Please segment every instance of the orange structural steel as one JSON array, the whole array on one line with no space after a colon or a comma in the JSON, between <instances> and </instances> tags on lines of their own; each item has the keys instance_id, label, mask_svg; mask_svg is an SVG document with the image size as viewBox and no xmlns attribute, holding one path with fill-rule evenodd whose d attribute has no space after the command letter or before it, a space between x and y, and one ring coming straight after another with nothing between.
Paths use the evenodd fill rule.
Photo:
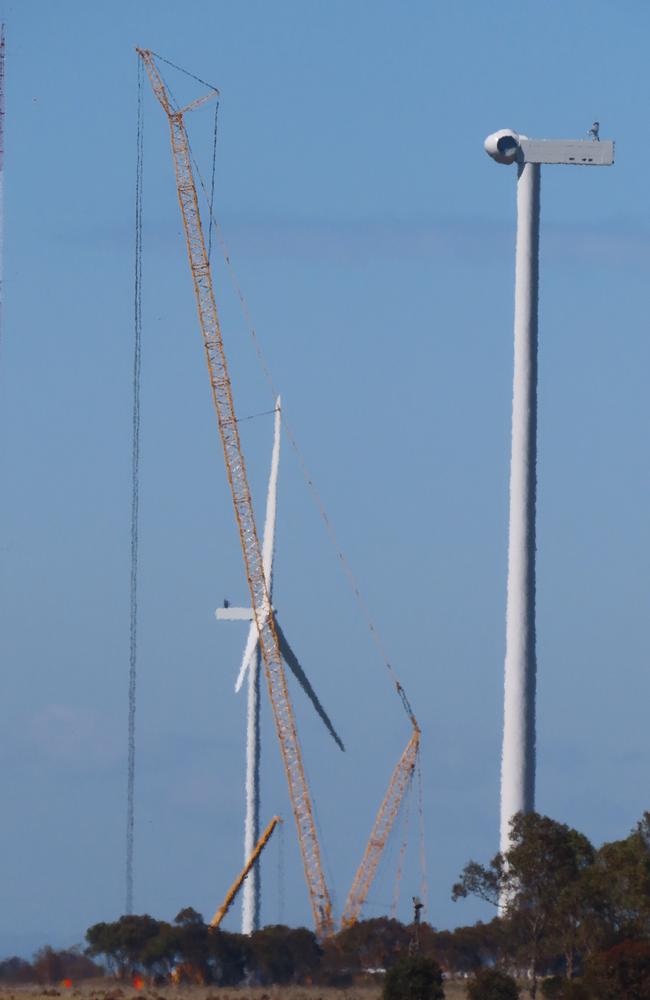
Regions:
<instances>
[{"instance_id":1,"label":"orange structural steel","mask_svg":"<svg viewBox=\"0 0 650 1000\"><path fill-rule=\"evenodd\" d=\"M276 815L269 823L257 843L240 874L229 890L222 905L216 912L210 923L212 929L218 928L229 910L246 878L269 840L279 822L283 821Z\"/></svg>"},{"instance_id":2,"label":"orange structural steel","mask_svg":"<svg viewBox=\"0 0 650 1000\"><path fill-rule=\"evenodd\" d=\"M214 404L216 410L229 483L240 536L246 572L277 734L285 768L316 932L323 937L333 932L331 899L325 880L309 790L304 770L293 711L289 698L280 648L273 615L269 613L270 603L246 470L234 408L231 385L214 295L211 272L201 223L189 144L183 115L219 95L215 89L183 108L176 109L157 68L152 51L136 49L144 63L153 90L169 121L177 188Z\"/></svg>"},{"instance_id":3,"label":"orange structural steel","mask_svg":"<svg viewBox=\"0 0 650 1000\"><path fill-rule=\"evenodd\" d=\"M420 729L412 716L413 731L408 743L392 774L388 789L377 814L367 846L349 892L341 920L341 928L345 929L357 922L375 877L380 860L401 805L405 793L412 778L416 765L420 742Z\"/></svg>"}]
</instances>

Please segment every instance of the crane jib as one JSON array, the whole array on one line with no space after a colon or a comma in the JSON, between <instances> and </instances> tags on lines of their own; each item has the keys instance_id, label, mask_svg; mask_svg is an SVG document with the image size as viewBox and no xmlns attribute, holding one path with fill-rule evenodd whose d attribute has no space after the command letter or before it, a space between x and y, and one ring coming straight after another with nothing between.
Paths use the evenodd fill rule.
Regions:
<instances>
[{"instance_id":1,"label":"crane jib","mask_svg":"<svg viewBox=\"0 0 650 1000\"><path fill-rule=\"evenodd\" d=\"M179 111L172 108L167 89L157 69L151 51L137 49L144 63L153 91L169 121L178 196L210 378L213 400L217 414L227 472L240 538L274 720L283 759L316 930L319 935L326 936L333 931L331 899L325 879L309 790L304 770L292 706L289 698L278 638L272 615L264 616L263 609L270 604L243 453L240 441L225 353L220 329L209 264L201 223L188 139L183 118L184 112L198 106L213 95L198 100Z\"/></svg>"},{"instance_id":2,"label":"crane jib","mask_svg":"<svg viewBox=\"0 0 650 1000\"><path fill-rule=\"evenodd\" d=\"M218 96L217 88L180 110L173 108L167 88L158 71L151 51L136 49L146 68L153 91L169 121L177 189L210 381L245 567L276 731L281 751L316 931L321 938L334 933L331 899L325 879L309 789L304 769L293 710L289 696L279 640L274 615L267 613L271 605L232 395L232 390L213 288L211 271L202 228L189 144L183 114ZM412 725L411 737L392 774L387 791L376 817L370 837L347 899L342 918L342 927L349 926L357 921L375 876L385 846L414 773L419 754L420 730L403 688L395 677L397 691Z\"/></svg>"}]
</instances>

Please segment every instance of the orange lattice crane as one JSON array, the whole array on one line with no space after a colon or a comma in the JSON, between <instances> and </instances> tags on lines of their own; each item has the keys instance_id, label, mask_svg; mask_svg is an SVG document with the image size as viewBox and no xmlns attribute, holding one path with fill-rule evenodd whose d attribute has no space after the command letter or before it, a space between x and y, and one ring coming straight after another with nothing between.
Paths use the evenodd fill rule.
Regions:
<instances>
[{"instance_id":1,"label":"orange lattice crane","mask_svg":"<svg viewBox=\"0 0 650 1000\"><path fill-rule=\"evenodd\" d=\"M216 306L210 266L201 223L189 144L183 115L219 96L216 88L182 108L176 107L155 63L154 54L148 50L136 49L146 68L153 91L168 118L178 194L210 381L234 508L239 531L247 578L274 719L283 759L316 931L322 937L333 932L331 899L325 879L309 790L304 770L294 715L288 693L282 657L263 568L262 555L233 402L232 390Z\"/></svg>"},{"instance_id":2,"label":"orange lattice crane","mask_svg":"<svg viewBox=\"0 0 650 1000\"><path fill-rule=\"evenodd\" d=\"M400 809L405 794L413 777L420 747L420 729L401 686L398 682L397 687L412 725L412 733L408 743L392 774L388 789L377 814L362 860L356 873L346 901L341 920L341 928L345 929L357 922L377 872L381 857Z\"/></svg>"}]
</instances>

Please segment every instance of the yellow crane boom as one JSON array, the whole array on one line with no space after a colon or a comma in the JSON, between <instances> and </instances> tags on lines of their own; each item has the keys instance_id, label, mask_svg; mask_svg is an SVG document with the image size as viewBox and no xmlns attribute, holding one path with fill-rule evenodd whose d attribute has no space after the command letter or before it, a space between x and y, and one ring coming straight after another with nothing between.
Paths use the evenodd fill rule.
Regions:
<instances>
[{"instance_id":1,"label":"yellow crane boom","mask_svg":"<svg viewBox=\"0 0 650 1000\"><path fill-rule=\"evenodd\" d=\"M388 789L376 817L362 860L356 873L347 899L341 920L341 930L357 922L377 872L380 860L401 805L405 793L413 776L420 744L420 730L413 716L411 716L413 731L408 743L392 774Z\"/></svg>"},{"instance_id":2,"label":"yellow crane boom","mask_svg":"<svg viewBox=\"0 0 650 1000\"><path fill-rule=\"evenodd\" d=\"M136 49L146 68L153 91L168 118L178 194L211 387L223 447L226 469L241 541L246 573L275 724L283 759L316 931L321 936L327 936L333 929L330 895L325 879L309 790L304 770L292 706L289 698L280 648L263 568L262 555L233 402L232 390L216 306L210 266L203 234L184 114L218 96L216 89L180 109L175 108L150 50Z\"/></svg>"},{"instance_id":3,"label":"yellow crane boom","mask_svg":"<svg viewBox=\"0 0 650 1000\"><path fill-rule=\"evenodd\" d=\"M222 904L216 912L210 923L210 928L218 928L232 905L246 877L256 862L262 851L270 839L278 823L282 822L279 816L274 816L262 834L240 874L229 890Z\"/></svg>"}]
</instances>

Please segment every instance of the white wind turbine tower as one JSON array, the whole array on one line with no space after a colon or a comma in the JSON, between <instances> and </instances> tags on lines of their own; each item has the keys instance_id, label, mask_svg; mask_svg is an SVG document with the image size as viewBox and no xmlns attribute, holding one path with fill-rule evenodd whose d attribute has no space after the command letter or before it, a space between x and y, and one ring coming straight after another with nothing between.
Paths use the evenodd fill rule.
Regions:
<instances>
[{"instance_id":1,"label":"white wind turbine tower","mask_svg":"<svg viewBox=\"0 0 650 1000\"><path fill-rule=\"evenodd\" d=\"M591 130L592 140L531 139L510 129L503 129L486 137L485 150L496 161L503 164L517 163L517 223L515 272L514 363L511 458L503 745L501 783L500 850L505 853L510 845L510 822L515 813L535 810L536 731L536 634L535 611L536 583L537 389L539 248L541 164L561 164L579 166L611 165L614 161L614 143L610 140L601 141L595 123Z\"/></svg>"},{"instance_id":2,"label":"white wind turbine tower","mask_svg":"<svg viewBox=\"0 0 650 1000\"><path fill-rule=\"evenodd\" d=\"M231 607L226 600L223 607L216 610L217 620L248 621L250 625L235 689L238 693L247 677L246 800L246 808L244 838L244 859L249 858L259 838L261 740L260 735L260 695L261 655L258 639L258 628L251 608ZM289 645L277 619L277 614L272 605L273 593L273 570L280 447L281 417L281 401L279 396L276 401L274 427L274 437L262 548L263 566L271 606L267 612L273 616L283 658L309 698L340 750L344 747L327 714L320 703L295 654ZM260 926L260 881L259 864L255 864L244 881L242 909L242 933L250 934Z\"/></svg>"}]
</instances>

